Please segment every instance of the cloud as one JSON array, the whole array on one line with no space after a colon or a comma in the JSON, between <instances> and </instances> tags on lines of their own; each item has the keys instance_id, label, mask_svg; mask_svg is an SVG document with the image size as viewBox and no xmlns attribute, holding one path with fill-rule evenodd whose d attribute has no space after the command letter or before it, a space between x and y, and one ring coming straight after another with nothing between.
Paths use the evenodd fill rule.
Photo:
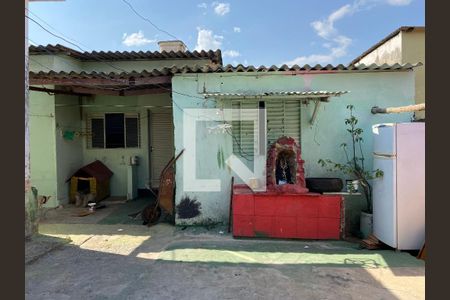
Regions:
<instances>
[{"instance_id":1,"label":"cloud","mask_svg":"<svg viewBox=\"0 0 450 300\"><path fill-rule=\"evenodd\" d=\"M205 9L207 8L207 4L204 2L200 3L197 5L198 8Z\"/></svg>"},{"instance_id":2,"label":"cloud","mask_svg":"<svg viewBox=\"0 0 450 300\"><path fill-rule=\"evenodd\" d=\"M240 33L241 32L241 28L239 27L233 27L233 31L236 33Z\"/></svg>"},{"instance_id":3,"label":"cloud","mask_svg":"<svg viewBox=\"0 0 450 300\"><path fill-rule=\"evenodd\" d=\"M220 48L222 44L223 38L223 36L217 35L214 34L212 30L197 28L198 31L197 42L195 49L195 50L199 51L204 50L208 51L209 50L215 50Z\"/></svg>"},{"instance_id":4,"label":"cloud","mask_svg":"<svg viewBox=\"0 0 450 300\"><path fill-rule=\"evenodd\" d=\"M290 65L297 64L325 64L334 62L337 59L347 55L348 49L352 42L351 38L339 33L339 32L335 26L335 23L344 18L363 10L368 10L380 4L399 5L407 5L413 0L357 0L352 3L344 5L333 11L324 19L313 21L311 25L316 34L326 41L321 45L328 51L324 53L315 53L310 55L298 57L284 63Z\"/></svg>"},{"instance_id":5,"label":"cloud","mask_svg":"<svg viewBox=\"0 0 450 300\"><path fill-rule=\"evenodd\" d=\"M218 15L223 16L228 13L230 12L230 5L229 3L225 3L213 2L212 5L213 9L214 7L214 12Z\"/></svg>"},{"instance_id":6,"label":"cloud","mask_svg":"<svg viewBox=\"0 0 450 300\"><path fill-rule=\"evenodd\" d=\"M347 4L334 11L324 20L318 20L311 23L311 25L318 35L323 38L327 39L337 34L337 30L334 26L334 23L348 15L350 15L357 11L363 1L356 1L353 5Z\"/></svg>"},{"instance_id":7,"label":"cloud","mask_svg":"<svg viewBox=\"0 0 450 300\"><path fill-rule=\"evenodd\" d=\"M226 57L230 57L232 58L241 56L241 55L238 51L234 50L227 50L223 52L223 56Z\"/></svg>"},{"instance_id":8,"label":"cloud","mask_svg":"<svg viewBox=\"0 0 450 300\"><path fill-rule=\"evenodd\" d=\"M309 65L321 64L325 64L329 62L334 58L330 55L313 54L311 55L305 56L301 56L297 57L290 61L285 62L282 64L286 64L290 66L291 66L295 64L300 65L311 64Z\"/></svg>"},{"instance_id":9,"label":"cloud","mask_svg":"<svg viewBox=\"0 0 450 300\"><path fill-rule=\"evenodd\" d=\"M137 46L141 46L152 43L156 42L156 40L151 40L146 38L141 30L138 31L138 32L130 34L124 33L122 37L122 44L129 47Z\"/></svg>"},{"instance_id":10,"label":"cloud","mask_svg":"<svg viewBox=\"0 0 450 300\"><path fill-rule=\"evenodd\" d=\"M387 3L394 6L404 6L408 5L413 1L411 0L387 0Z\"/></svg>"}]
</instances>

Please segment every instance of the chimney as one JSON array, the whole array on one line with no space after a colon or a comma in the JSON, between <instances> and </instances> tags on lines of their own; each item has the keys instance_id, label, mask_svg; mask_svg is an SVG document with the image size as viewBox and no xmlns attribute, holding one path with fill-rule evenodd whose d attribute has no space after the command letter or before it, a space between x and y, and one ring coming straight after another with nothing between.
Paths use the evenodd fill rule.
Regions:
<instances>
[{"instance_id":1,"label":"chimney","mask_svg":"<svg viewBox=\"0 0 450 300\"><path fill-rule=\"evenodd\" d=\"M186 46L182 41L178 40L174 40L170 41L162 41L158 42L158 44L160 48L160 52L164 51L171 52L169 51L179 52L177 51L185 52L186 50Z\"/></svg>"}]
</instances>

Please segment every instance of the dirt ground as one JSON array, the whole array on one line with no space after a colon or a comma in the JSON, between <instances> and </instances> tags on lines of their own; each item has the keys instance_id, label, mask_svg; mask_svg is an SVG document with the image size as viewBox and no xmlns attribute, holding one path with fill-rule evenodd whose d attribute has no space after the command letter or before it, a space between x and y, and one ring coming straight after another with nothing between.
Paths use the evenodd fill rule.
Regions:
<instances>
[{"instance_id":1,"label":"dirt ground","mask_svg":"<svg viewBox=\"0 0 450 300\"><path fill-rule=\"evenodd\" d=\"M184 230L165 224L148 227L139 225L61 224L49 222L40 225L40 233L44 236L70 241L26 265L26 299L205 299L425 299L425 271L423 262L406 253L384 250L371 251L358 249L358 244L341 241L299 241L281 240L235 239L221 229L188 228Z\"/></svg>"}]
</instances>

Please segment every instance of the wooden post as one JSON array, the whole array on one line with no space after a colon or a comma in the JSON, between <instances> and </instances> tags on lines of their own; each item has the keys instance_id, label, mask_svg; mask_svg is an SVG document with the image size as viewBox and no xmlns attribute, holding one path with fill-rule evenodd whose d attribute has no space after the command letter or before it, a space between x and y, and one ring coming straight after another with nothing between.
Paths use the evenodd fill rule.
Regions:
<instances>
[{"instance_id":1,"label":"wooden post","mask_svg":"<svg viewBox=\"0 0 450 300\"><path fill-rule=\"evenodd\" d=\"M321 102L320 100L316 100L315 102L315 106L314 109L313 114L310 121L310 125L313 125L316 119L319 109Z\"/></svg>"}]
</instances>

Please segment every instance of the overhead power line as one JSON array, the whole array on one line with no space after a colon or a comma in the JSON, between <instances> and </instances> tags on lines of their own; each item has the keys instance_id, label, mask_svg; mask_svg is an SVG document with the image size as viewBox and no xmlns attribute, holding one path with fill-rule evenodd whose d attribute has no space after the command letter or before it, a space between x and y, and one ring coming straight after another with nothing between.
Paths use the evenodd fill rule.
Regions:
<instances>
[{"instance_id":1,"label":"overhead power line","mask_svg":"<svg viewBox=\"0 0 450 300\"><path fill-rule=\"evenodd\" d=\"M67 39L52 32L46 28L37 21L25 14L26 19L27 18L37 25L45 31L53 36L58 38L74 46L79 49L83 52L86 51L80 47L76 44L68 40Z\"/></svg>"},{"instance_id":2,"label":"overhead power line","mask_svg":"<svg viewBox=\"0 0 450 300\"><path fill-rule=\"evenodd\" d=\"M74 46L84 52L87 52L83 48L74 43L67 40L72 38L67 37L67 39L50 31L37 21L30 17L26 15L24 16L36 24L45 31L53 36L62 40ZM138 13L130 3L125 0L121 0L125 3L130 7L134 13L142 19L149 23L158 30L178 40L178 38L170 33L160 28L147 18ZM160 84L154 84L163 89L173 93L188 97L193 98L199 99L204 101L206 99L203 97L195 96L179 92L171 88L168 88ZM248 155L242 148L239 142L233 134L226 129L226 133L232 137L237 145L239 149L240 155L247 160L251 160L246 156ZM129 72L121 68L115 66L107 62L92 55L94 59L98 61L106 64L114 68L123 72L127 73ZM182 111L185 110L176 103L177 102L172 101L173 105ZM38 18L56 31L59 31L51 26L46 22L40 18L35 15ZM56 55L46 49L44 50L52 55ZM200 59L196 54L192 52L193 56ZM28 39L34 43L31 39ZM111 80L112 78L107 77ZM44 65L38 63L42 66ZM52 70L45 66L48 69ZM222 121L225 122L225 120Z\"/></svg>"},{"instance_id":3,"label":"overhead power line","mask_svg":"<svg viewBox=\"0 0 450 300\"><path fill-rule=\"evenodd\" d=\"M145 21L149 23L156 29L159 31L164 33L177 40L179 40L177 37L167 31L163 29L162 29L154 23L149 19L141 15L133 6L133 5L126 0L122 0L125 4L129 6L132 11L140 18Z\"/></svg>"},{"instance_id":4,"label":"overhead power line","mask_svg":"<svg viewBox=\"0 0 450 300\"><path fill-rule=\"evenodd\" d=\"M53 30L63 37L72 41L79 44L80 45L84 47L89 48L89 47L78 41L64 34L60 31L47 22L36 14L32 12L32 11L27 8L25 8L28 12L29 13Z\"/></svg>"},{"instance_id":5,"label":"overhead power line","mask_svg":"<svg viewBox=\"0 0 450 300\"><path fill-rule=\"evenodd\" d=\"M37 21L32 18L28 17L27 17L48 33L64 41L68 42L76 47L82 51L85 52L85 50L79 46L56 34L46 28L41 24ZM198 99L205 100L203 97L196 96L183 93L176 91L171 88L168 88L160 84L154 84L157 86L173 93L185 96ZM97 57L91 52L93 58L98 61L102 63L104 63L112 67L125 73L129 73L129 72L122 68L116 66L112 64ZM56 55L46 49L45 50L45 51L52 55ZM109 78L108 79L114 80L115 79L107 77ZM31 39L28 39L34 43Z\"/></svg>"}]
</instances>

